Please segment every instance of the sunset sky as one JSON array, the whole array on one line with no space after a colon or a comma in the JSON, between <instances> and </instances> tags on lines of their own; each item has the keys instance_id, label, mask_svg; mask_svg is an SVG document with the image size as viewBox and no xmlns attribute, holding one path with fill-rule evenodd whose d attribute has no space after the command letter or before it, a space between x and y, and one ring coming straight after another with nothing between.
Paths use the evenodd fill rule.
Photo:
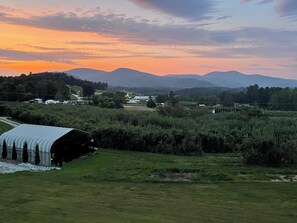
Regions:
<instances>
[{"instance_id":1,"label":"sunset sky","mask_svg":"<svg viewBox=\"0 0 297 223\"><path fill-rule=\"evenodd\" d=\"M17 75L23 73L47 71L62 71L77 68L91 68L109 71L122 67L163 75L168 74L203 74L213 71L222 71L235 70L249 74L262 74L280 77L297 79L297 0L41 0L0 0L0 75Z\"/></svg>"}]
</instances>

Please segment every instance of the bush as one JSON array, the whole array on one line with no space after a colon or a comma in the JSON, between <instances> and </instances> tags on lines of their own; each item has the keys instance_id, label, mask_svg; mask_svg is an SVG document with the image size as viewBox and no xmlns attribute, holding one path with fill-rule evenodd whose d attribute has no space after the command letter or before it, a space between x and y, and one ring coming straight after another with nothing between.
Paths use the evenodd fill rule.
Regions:
<instances>
[{"instance_id":1,"label":"bush","mask_svg":"<svg viewBox=\"0 0 297 223\"><path fill-rule=\"evenodd\" d=\"M146 105L148 108L156 108L157 106L155 102L151 97L147 102Z\"/></svg>"},{"instance_id":2,"label":"bush","mask_svg":"<svg viewBox=\"0 0 297 223\"><path fill-rule=\"evenodd\" d=\"M12 156L12 160L16 160L17 159L17 155L15 143L14 141L13 145Z\"/></svg>"},{"instance_id":3,"label":"bush","mask_svg":"<svg viewBox=\"0 0 297 223\"><path fill-rule=\"evenodd\" d=\"M163 115L164 116L181 117L182 117L186 116L186 112L184 106L182 104L178 103L174 104L169 103L164 106L159 106L158 109L159 114Z\"/></svg>"},{"instance_id":4,"label":"bush","mask_svg":"<svg viewBox=\"0 0 297 223\"><path fill-rule=\"evenodd\" d=\"M26 141L24 144L22 156L22 160L24 163L28 162L28 146Z\"/></svg>"},{"instance_id":5,"label":"bush","mask_svg":"<svg viewBox=\"0 0 297 223\"><path fill-rule=\"evenodd\" d=\"M2 158L5 158L3 159L7 158L7 148L6 141L4 140L2 148Z\"/></svg>"},{"instance_id":6,"label":"bush","mask_svg":"<svg viewBox=\"0 0 297 223\"><path fill-rule=\"evenodd\" d=\"M243 147L243 155L245 163L252 165L260 165L276 167L294 164L297 163L297 140L292 140L285 142L275 142L271 140L254 139L248 142L246 141Z\"/></svg>"},{"instance_id":7,"label":"bush","mask_svg":"<svg viewBox=\"0 0 297 223\"><path fill-rule=\"evenodd\" d=\"M38 143L35 148L35 165L39 165L40 163L40 161L39 148Z\"/></svg>"}]
</instances>

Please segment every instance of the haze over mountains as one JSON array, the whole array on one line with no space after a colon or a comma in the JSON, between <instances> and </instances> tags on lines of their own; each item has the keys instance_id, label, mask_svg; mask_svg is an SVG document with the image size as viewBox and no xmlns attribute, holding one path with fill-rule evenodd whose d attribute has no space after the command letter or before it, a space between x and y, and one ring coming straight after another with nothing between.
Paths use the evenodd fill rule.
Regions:
<instances>
[{"instance_id":1,"label":"haze over mountains","mask_svg":"<svg viewBox=\"0 0 297 223\"><path fill-rule=\"evenodd\" d=\"M224 72L212 72L201 76L194 74L172 74L164 76L159 76L130 69L122 68L109 72L98 70L83 68L79 68L68 71L64 71L68 74L81 79L96 82L107 82L109 86L128 87L164 88L179 89L199 87L220 87L235 88L246 87L252 85L257 84L261 87L297 87L297 80L284 79L266 76L257 74L253 75L249 75L234 71Z\"/></svg>"}]
</instances>

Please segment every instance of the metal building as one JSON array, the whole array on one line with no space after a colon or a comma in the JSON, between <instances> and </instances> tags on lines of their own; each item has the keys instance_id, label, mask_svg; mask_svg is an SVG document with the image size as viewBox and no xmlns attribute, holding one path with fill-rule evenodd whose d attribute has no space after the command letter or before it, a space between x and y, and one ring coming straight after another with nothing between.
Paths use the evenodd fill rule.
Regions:
<instances>
[{"instance_id":1,"label":"metal building","mask_svg":"<svg viewBox=\"0 0 297 223\"><path fill-rule=\"evenodd\" d=\"M22 161L22 156L24 145L27 144L28 154L28 162L35 164L36 148L37 144L39 149L40 165L46 166L57 165L62 165L63 162L67 162L77 158L91 151L92 138L90 134L85 132L70 128L55 127L49 126L36 125L22 124L7 132L6 132L0 136L0 157L2 155L4 140L7 147L7 159L12 159L13 144L15 146L18 160Z\"/></svg>"}]
</instances>

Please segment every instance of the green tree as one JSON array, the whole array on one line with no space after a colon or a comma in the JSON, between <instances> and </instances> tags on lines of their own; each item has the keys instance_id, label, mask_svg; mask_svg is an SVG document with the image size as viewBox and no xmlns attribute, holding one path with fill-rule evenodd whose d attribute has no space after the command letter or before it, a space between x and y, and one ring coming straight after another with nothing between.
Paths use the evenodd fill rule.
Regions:
<instances>
[{"instance_id":1,"label":"green tree","mask_svg":"<svg viewBox=\"0 0 297 223\"><path fill-rule=\"evenodd\" d=\"M167 103L165 104L167 105L158 107L158 113L164 116L165 116L182 117L186 115L186 113L185 109L183 105L179 103L172 105L171 103Z\"/></svg>"},{"instance_id":2,"label":"green tree","mask_svg":"<svg viewBox=\"0 0 297 223\"><path fill-rule=\"evenodd\" d=\"M156 104L154 100L150 97L146 104L147 107L150 108L156 108L157 105Z\"/></svg>"},{"instance_id":3,"label":"green tree","mask_svg":"<svg viewBox=\"0 0 297 223\"><path fill-rule=\"evenodd\" d=\"M168 95L166 94L161 94L157 96L155 100L156 102L156 103L160 104L161 103L165 103L168 99Z\"/></svg>"},{"instance_id":4,"label":"green tree","mask_svg":"<svg viewBox=\"0 0 297 223\"><path fill-rule=\"evenodd\" d=\"M24 163L28 162L28 146L27 142L25 142L23 148L22 160Z\"/></svg>"},{"instance_id":5,"label":"green tree","mask_svg":"<svg viewBox=\"0 0 297 223\"><path fill-rule=\"evenodd\" d=\"M17 159L17 155L15 143L14 141L13 145L12 156L12 160L16 160Z\"/></svg>"},{"instance_id":6,"label":"green tree","mask_svg":"<svg viewBox=\"0 0 297 223\"><path fill-rule=\"evenodd\" d=\"M84 83L83 85L82 83L83 93L85 97L89 97L93 95L94 95L96 89L95 88L93 84L89 83Z\"/></svg>"},{"instance_id":7,"label":"green tree","mask_svg":"<svg viewBox=\"0 0 297 223\"><path fill-rule=\"evenodd\" d=\"M173 91L170 91L169 96L169 104L172 106L177 106L175 105L179 104L179 100L175 97L175 95Z\"/></svg>"},{"instance_id":8,"label":"green tree","mask_svg":"<svg viewBox=\"0 0 297 223\"><path fill-rule=\"evenodd\" d=\"M296 97L295 92L288 88L286 88L272 94L269 103L272 109L279 110L294 110L296 109L296 105L294 102L296 101L295 98Z\"/></svg>"},{"instance_id":9,"label":"green tree","mask_svg":"<svg viewBox=\"0 0 297 223\"><path fill-rule=\"evenodd\" d=\"M1 87L1 91L0 96L1 96L1 100L10 101L17 101L18 98L16 86L12 81L7 81L3 83L2 83Z\"/></svg>"},{"instance_id":10,"label":"green tree","mask_svg":"<svg viewBox=\"0 0 297 223\"><path fill-rule=\"evenodd\" d=\"M97 105L103 108L123 108L123 101L122 96L119 95L113 92L104 92L103 94L96 96L93 97L93 104L96 105Z\"/></svg>"},{"instance_id":11,"label":"green tree","mask_svg":"<svg viewBox=\"0 0 297 223\"><path fill-rule=\"evenodd\" d=\"M4 140L2 148L2 158L5 158L3 159L7 158L7 148L6 141Z\"/></svg>"},{"instance_id":12,"label":"green tree","mask_svg":"<svg viewBox=\"0 0 297 223\"><path fill-rule=\"evenodd\" d=\"M35 165L39 165L40 163L39 147L38 143L35 148Z\"/></svg>"},{"instance_id":13,"label":"green tree","mask_svg":"<svg viewBox=\"0 0 297 223\"><path fill-rule=\"evenodd\" d=\"M256 83L256 85L250 86L247 88L247 97L250 103L252 104L256 104L258 102L259 96L259 87Z\"/></svg>"},{"instance_id":14,"label":"green tree","mask_svg":"<svg viewBox=\"0 0 297 223\"><path fill-rule=\"evenodd\" d=\"M235 101L232 94L229 92L222 92L220 95L220 103L227 107L233 107L235 102Z\"/></svg>"}]
</instances>

